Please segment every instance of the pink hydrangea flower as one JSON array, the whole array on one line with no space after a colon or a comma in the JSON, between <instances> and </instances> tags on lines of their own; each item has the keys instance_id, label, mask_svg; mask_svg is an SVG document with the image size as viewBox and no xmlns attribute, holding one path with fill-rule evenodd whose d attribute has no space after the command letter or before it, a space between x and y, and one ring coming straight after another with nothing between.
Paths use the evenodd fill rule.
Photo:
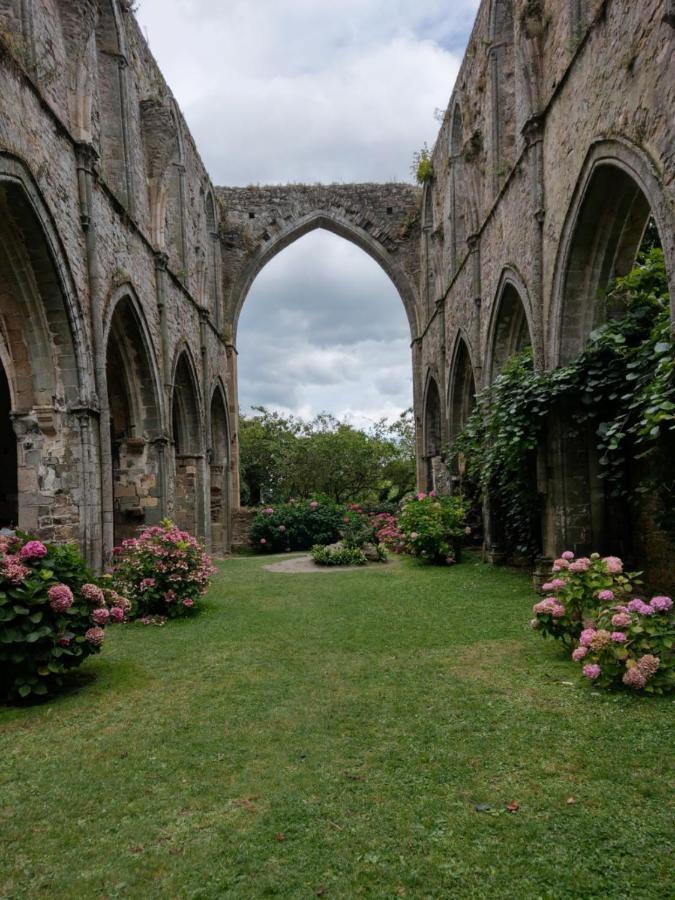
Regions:
<instances>
[{"instance_id":1,"label":"pink hydrangea flower","mask_svg":"<svg viewBox=\"0 0 675 900\"><path fill-rule=\"evenodd\" d=\"M279 532L283 534L286 530L286 526L283 525L279 525L278 530Z\"/></svg>"},{"instance_id":2,"label":"pink hydrangea flower","mask_svg":"<svg viewBox=\"0 0 675 900\"><path fill-rule=\"evenodd\" d=\"M67 647L71 645L72 638L64 634L59 636L57 643L61 647Z\"/></svg>"},{"instance_id":3,"label":"pink hydrangea flower","mask_svg":"<svg viewBox=\"0 0 675 900\"><path fill-rule=\"evenodd\" d=\"M419 492L416 496L417 500L420 501L424 500L426 497L427 496L425 492Z\"/></svg>"},{"instance_id":4,"label":"pink hydrangea flower","mask_svg":"<svg viewBox=\"0 0 675 900\"><path fill-rule=\"evenodd\" d=\"M47 555L48 551L47 547L41 542L36 540L31 540L24 545L19 552L19 557L22 559L37 559L45 557Z\"/></svg>"},{"instance_id":5,"label":"pink hydrangea flower","mask_svg":"<svg viewBox=\"0 0 675 900\"><path fill-rule=\"evenodd\" d=\"M266 545L267 543L266 539L265 538L261 538L260 540L260 544L262 545Z\"/></svg>"},{"instance_id":6,"label":"pink hydrangea flower","mask_svg":"<svg viewBox=\"0 0 675 900\"><path fill-rule=\"evenodd\" d=\"M1 568L2 577L11 583L16 585L21 584L30 573L30 569L20 563L18 557L10 555L5 557L0 564Z\"/></svg>"},{"instance_id":7,"label":"pink hydrangea flower","mask_svg":"<svg viewBox=\"0 0 675 900\"><path fill-rule=\"evenodd\" d=\"M557 572L562 570L569 569L570 565L569 561L561 557L561 558L555 560L552 569L553 572Z\"/></svg>"},{"instance_id":8,"label":"pink hydrangea flower","mask_svg":"<svg viewBox=\"0 0 675 900\"><path fill-rule=\"evenodd\" d=\"M413 531L412 533L411 531L410 538L413 542L414 541L418 538L418 533Z\"/></svg>"},{"instance_id":9,"label":"pink hydrangea flower","mask_svg":"<svg viewBox=\"0 0 675 900\"><path fill-rule=\"evenodd\" d=\"M623 570L623 564L621 559L617 557L612 556L608 556L603 559L606 566L607 570L610 574L621 574Z\"/></svg>"},{"instance_id":10,"label":"pink hydrangea flower","mask_svg":"<svg viewBox=\"0 0 675 900\"><path fill-rule=\"evenodd\" d=\"M590 647L596 651L600 651L611 642L611 633L605 629L600 629L596 631L591 640Z\"/></svg>"},{"instance_id":11,"label":"pink hydrangea flower","mask_svg":"<svg viewBox=\"0 0 675 900\"><path fill-rule=\"evenodd\" d=\"M627 638L625 633L620 631L615 631L611 633L611 640L618 643L625 642Z\"/></svg>"},{"instance_id":12,"label":"pink hydrangea flower","mask_svg":"<svg viewBox=\"0 0 675 900\"><path fill-rule=\"evenodd\" d=\"M149 577L147 577L141 580L140 585L141 590L144 590L154 588L156 585L156 579Z\"/></svg>"},{"instance_id":13,"label":"pink hydrangea flower","mask_svg":"<svg viewBox=\"0 0 675 900\"><path fill-rule=\"evenodd\" d=\"M591 680L595 680L600 676L601 672L601 667L597 664L587 664L583 666L582 672L585 677Z\"/></svg>"},{"instance_id":14,"label":"pink hydrangea flower","mask_svg":"<svg viewBox=\"0 0 675 900\"><path fill-rule=\"evenodd\" d=\"M101 588L94 584L87 583L82 586L81 595L85 600L94 605L101 607L105 606L105 599L104 594Z\"/></svg>"},{"instance_id":15,"label":"pink hydrangea flower","mask_svg":"<svg viewBox=\"0 0 675 900\"><path fill-rule=\"evenodd\" d=\"M658 669L660 665L660 658L651 654L646 654L637 660L637 666L641 673L647 678L651 677Z\"/></svg>"},{"instance_id":16,"label":"pink hydrangea flower","mask_svg":"<svg viewBox=\"0 0 675 900\"><path fill-rule=\"evenodd\" d=\"M263 513L268 516L271 515L274 513L274 509L272 507L268 507L263 510Z\"/></svg>"},{"instance_id":17,"label":"pink hydrangea flower","mask_svg":"<svg viewBox=\"0 0 675 900\"><path fill-rule=\"evenodd\" d=\"M581 633L579 640L580 646L589 647L596 633L595 629L591 628L585 628Z\"/></svg>"},{"instance_id":18,"label":"pink hydrangea flower","mask_svg":"<svg viewBox=\"0 0 675 900\"><path fill-rule=\"evenodd\" d=\"M631 624L632 619L630 615L623 612L619 612L613 616L611 620L612 624L616 627L625 627Z\"/></svg>"},{"instance_id":19,"label":"pink hydrangea flower","mask_svg":"<svg viewBox=\"0 0 675 900\"><path fill-rule=\"evenodd\" d=\"M565 551L561 554L561 558L566 560L569 561L574 559L574 555L575 555L573 552L568 550L569 551Z\"/></svg>"},{"instance_id":20,"label":"pink hydrangea flower","mask_svg":"<svg viewBox=\"0 0 675 900\"><path fill-rule=\"evenodd\" d=\"M638 690L645 687L647 679L638 668L635 666L627 669L622 678L624 684L634 689Z\"/></svg>"},{"instance_id":21,"label":"pink hydrangea flower","mask_svg":"<svg viewBox=\"0 0 675 900\"><path fill-rule=\"evenodd\" d=\"M98 608L93 611L91 615L92 621L97 625L105 625L108 621L110 617L110 613L108 609L103 607L104 608Z\"/></svg>"},{"instance_id":22,"label":"pink hydrangea flower","mask_svg":"<svg viewBox=\"0 0 675 900\"><path fill-rule=\"evenodd\" d=\"M175 601L177 596L174 590L167 590L164 595L165 602L170 603Z\"/></svg>"},{"instance_id":23,"label":"pink hydrangea flower","mask_svg":"<svg viewBox=\"0 0 675 900\"><path fill-rule=\"evenodd\" d=\"M588 648L584 646L580 646L573 651L572 655L572 659L576 662L580 662L588 653Z\"/></svg>"},{"instance_id":24,"label":"pink hydrangea flower","mask_svg":"<svg viewBox=\"0 0 675 900\"><path fill-rule=\"evenodd\" d=\"M194 602L191 598L187 598L182 601L184 607L190 608L194 606Z\"/></svg>"},{"instance_id":25,"label":"pink hydrangea flower","mask_svg":"<svg viewBox=\"0 0 675 900\"><path fill-rule=\"evenodd\" d=\"M47 592L51 608L58 613L64 612L73 605L73 595L71 590L66 584L58 584L51 587Z\"/></svg>"},{"instance_id":26,"label":"pink hydrangea flower","mask_svg":"<svg viewBox=\"0 0 675 900\"><path fill-rule=\"evenodd\" d=\"M309 504L310 509L314 509L318 508L319 504L318 501L314 500L311 500Z\"/></svg>"},{"instance_id":27,"label":"pink hydrangea flower","mask_svg":"<svg viewBox=\"0 0 675 900\"><path fill-rule=\"evenodd\" d=\"M598 594L598 599L603 602L611 602L614 598L614 593L610 590L601 590Z\"/></svg>"},{"instance_id":28,"label":"pink hydrangea flower","mask_svg":"<svg viewBox=\"0 0 675 900\"><path fill-rule=\"evenodd\" d=\"M582 557L570 563L569 568L571 572L577 573L584 572L588 570L591 564L591 562L589 558Z\"/></svg>"},{"instance_id":29,"label":"pink hydrangea flower","mask_svg":"<svg viewBox=\"0 0 675 900\"><path fill-rule=\"evenodd\" d=\"M118 623L124 620L125 615L125 611L121 607L117 606L112 606L109 612L110 620Z\"/></svg>"},{"instance_id":30,"label":"pink hydrangea flower","mask_svg":"<svg viewBox=\"0 0 675 900\"><path fill-rule=\"evenodd\" d=\"M654 596L650 602L650 606L657 612L667 612L672 608L673 602L671 598L666 596Z\"/></svg>"},{"instance_id":31,"label":"pink hydrangea flower","mask_svg":"<svg viewBox=\"0 0 675 900\"><path fill-rule=\"evenodd\" d=\"M655 613L655 609L651 606L638 598L634 598L627 605L628 610L632 611L644 616L650 616Z\"/></svg>"},{"instance_id":32,"label":"pink hydrangea flower","mask_svg":"<svg viewBox=\"0 0 675 900\"><path fill-rule=\"evenodd\" d=\"M105 633L102 627L92 627L86 631L84 637L90 643L95 646L100 646L105 638Z\"/></svg>"}]
</instances>

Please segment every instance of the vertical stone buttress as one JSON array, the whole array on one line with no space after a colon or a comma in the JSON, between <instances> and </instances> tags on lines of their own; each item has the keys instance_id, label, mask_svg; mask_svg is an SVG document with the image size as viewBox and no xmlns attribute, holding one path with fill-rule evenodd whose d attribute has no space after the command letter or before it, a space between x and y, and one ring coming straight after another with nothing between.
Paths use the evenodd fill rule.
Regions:
<instances>
[{"instance_id":1,"label":"vertical stone buttress","mask_svg":"<svg viewBox=\"0 0 675 900\"><path fill-rule=\"evenodd\" d=\"M112 450L109 435L110 410L107 385L106 354L103 320L103 283L97 245L97 231L92 211L92 200L97 154L92 145L87 143L78 143L75 149L76 155L81 225L85 236L85 248L89 287L89 309L92 337L92 348L94 363L94 378L99 408L98 447L100 467L102 540L101 559L96 559L94 564L98 567L107 562L111 555L114 543Z\"/></svg>"}]
</instances>

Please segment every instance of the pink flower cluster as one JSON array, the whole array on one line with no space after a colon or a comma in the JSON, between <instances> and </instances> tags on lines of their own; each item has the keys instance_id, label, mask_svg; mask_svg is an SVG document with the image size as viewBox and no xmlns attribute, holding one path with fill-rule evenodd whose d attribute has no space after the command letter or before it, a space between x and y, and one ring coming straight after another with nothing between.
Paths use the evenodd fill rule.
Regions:
<instances>
[{"instance_id":1,"label":"pink flower cluster","mask_svg":"<svg viewBox=\"0 0 675 900\"><path fill-rule=\"evenodd\" d=\"M100 646L103 642L105 636L105 632L103 628L95 626L96 627L89 628L85 633L84 638L90 643L95 646Z\"/></svg>"},{"instance_id":2,"label":"pink flower cluster","mask_svg":"<svg viewBox=\"0 0 675 900\"><path fill-rule=\"evenodd\" d=\"M23 583L30 573L30 569L22 564L18 556L14 555L6 555L0 562L0 577L14 585L18 585Z\"/></svg>"},{"instance_id":3,"label":"pink flower cluster","mask_svg":"<svg viewBox=\"0 0 675 900\"><path fill-rule=\"evenodd\" d=\"M565 606L554 597L547 597L533 605L533 612L538 615L545 614L551 615L554 618L560 618L564 616L566 612Z\"/></svg>"},{"instance_id":4,"label":"pink flower cluster","mask_svg":"<svg viewBox=\"0 0 675 900\"><path fill-rule=\"evenodd\" d=\"M48 551L47 547L41 542L36 540L31 540L24 545L19 552L19 557L23 560L27 560L44 558L47 555Z\"/></svg>"},{"instance_id":5,"label":"pink flower cluster","mask_svg":"<svg viewBox=\"0 0 675 900\"><path fill-rule=\"evenodd\" d=\"M71 590L66 584L58 584L51 587L47 592L50 605L53 610L58 613L64 612L72 606L74 598Z\"/></svg>"},{"instance_id":6,"label":"pink flower cluster","mask_svg":"<svg viewBox=\"0 0 675 900\"><path fill-rule=\"evenodd\" d=\"M90 603L98 607L105 607L105 599L103 591L98 585L87 583L82 586L80 593L83 598Z\"/></svg>"}]
</instances>

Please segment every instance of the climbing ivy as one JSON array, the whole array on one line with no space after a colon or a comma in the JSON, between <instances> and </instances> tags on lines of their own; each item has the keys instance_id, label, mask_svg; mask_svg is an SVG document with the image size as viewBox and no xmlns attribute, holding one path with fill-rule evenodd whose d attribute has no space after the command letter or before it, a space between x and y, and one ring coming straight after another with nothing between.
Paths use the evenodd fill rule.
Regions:
<instances>
[{"instance_id":1,"label":"climbing ivy","mask_svg":"<svg viewBox=\"0 0 675 900\"><path fill-rule=\"evenodd\" d=\"M505 549L534 555L540 549L538 529L540 500L536 485L536 457L554 410L582 435L591 427L595 436L601 472L610 496L634 499L645 493L655 498L660 526L673 531L673 501L675 481L664 443L675 436L675 367L664 256L661 248L653 248L641 255L638 265L626 276L616 280L606 295L608 320L591 334L587 348L570 363L551 372L535 373L530 349L511 358L493 384L478 395L476 406L452 451L470 485L496 512L503 527ZM631 474L630 461L652 456L649 467L642 465Z\"/></svg>"}]
</instances>

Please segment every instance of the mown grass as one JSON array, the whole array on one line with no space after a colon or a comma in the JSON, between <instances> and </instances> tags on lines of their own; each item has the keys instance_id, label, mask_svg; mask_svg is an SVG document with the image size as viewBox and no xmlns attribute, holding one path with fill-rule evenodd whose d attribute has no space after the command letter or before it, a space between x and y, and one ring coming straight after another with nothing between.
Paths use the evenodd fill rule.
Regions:
<instances>
[{"instance_id":1,"label":"mown grass","mask_svg":"<svg viewBox=\"0 0 675 900\"><path fill-rule=\"evenodd\" d=\"M222 564L201 617L160 628L131 625L110 630L104 654L86 664L70 690L46 705L0 710L0 896L10 898L433 897L644 898L670 897L672 700L600 694L577 681L576 666L527 628L532 598L526 576L469 561L451 570L430 569L406 560L381 568L319 575L270 574L262 570L263 559L233 559Z\"/></svg>"}]
</instances>

